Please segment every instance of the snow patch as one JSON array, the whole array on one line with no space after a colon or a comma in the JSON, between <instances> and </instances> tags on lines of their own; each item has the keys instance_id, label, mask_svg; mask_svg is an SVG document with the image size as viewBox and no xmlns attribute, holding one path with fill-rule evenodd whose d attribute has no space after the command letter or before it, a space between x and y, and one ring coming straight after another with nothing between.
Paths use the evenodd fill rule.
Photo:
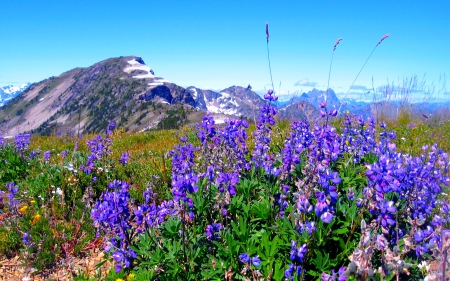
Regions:
<instances>
[{"instance_id":1,"label":"snow patch","mask_svg":"<svg viewBox=\"0 0 450 281\"><path fill-rule=\"evenodd\" d=\"M221 92L220 95L221 93L221 98L228 98L231 96L229 94L225 92Z\"/></svg>"},{"instance_id":2,"label":"snow patch","mask_svg":"<svg viewBox=\"0 0 450 281\"><path fill-rule=\"evenodd\" d=\"M147 84L150 86L159 86L164 85L164 83L160 82L152 82Z\"/></svg>"},{"instance_id":3,"label":"snow patch","mask_svg":"<svg viewBox=\"0 0 450 281\"><path fill-rule=\"evenodd\" d=\"M197 90L195 88L191 88L193 89L189 89L192 91L192 95L194 99L197 99L198 95Z\"/></svg>"},{"instance_id":4,"label":"snow patch","mask_svg":"<svg viewBox=\"0 0 450 281\"><path fill-rule=\"evenodd\" d=\"M130 73L135 70L147 71L147 74L136 75L132 77L138 79L150 78L154 78L155 76L150 72L151 70L152 69L148 66L144 64L142 64L138 62L134 59L128 61L126 62L132 66L130 66L125 68L123 72Z\"/></svg>"}]
</instances>

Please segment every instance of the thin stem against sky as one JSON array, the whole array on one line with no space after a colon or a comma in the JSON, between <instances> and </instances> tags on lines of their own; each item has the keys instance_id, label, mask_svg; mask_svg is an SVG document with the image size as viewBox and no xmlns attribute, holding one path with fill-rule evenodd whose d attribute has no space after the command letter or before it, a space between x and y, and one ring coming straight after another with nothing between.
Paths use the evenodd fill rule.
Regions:
<instances>
[{"instance_id":1,"label":"thin stem against sky","mask_svg":"<svg viewBox=\"0 0 450 281\"><path fill-rule=\"evenodd\" d=\"M270 34L269 35L268 23L266 23L266 35L267 51L269 67L270 77L271 78L272 90L274 90L274 86L273 81L271 69L270 58L269 49L269 45L268 45Z\"/></svg>"},{"instance_id":2,"label":"thin stem against sky","mask_svg":"<svg viewBox=\"0 0 450 281\"><path fill-rule=\"evenodd\" d=\"M334 54L334 50L335 51L337 46L340 42L343 39L341 38L337 38L339 39L335 42L334 47L332 53L331 61L330 63L329 74L327 86L325 98L325 101L327 101L329 85L330 81L331 71Z\"/></svg>"}]
</instances>

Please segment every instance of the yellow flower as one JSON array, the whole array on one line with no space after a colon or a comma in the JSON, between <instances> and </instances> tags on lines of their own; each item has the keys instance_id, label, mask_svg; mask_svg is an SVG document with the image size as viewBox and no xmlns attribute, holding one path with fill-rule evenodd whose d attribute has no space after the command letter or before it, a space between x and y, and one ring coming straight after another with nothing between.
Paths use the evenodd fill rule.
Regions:
<instances>
[{"instance_id":1,"label":"yellow flower","mask_svg":"<svg viewBox=\"0 0 450 281\"><path fill-rule=\"evenodd\" d=\"M27 211L28 207L29 206L23 205L25 206L22 206L19 210L20 213L25 213Z\"/></svg>"},{"instance_id":2,"label":"yellow flower","mask_svg":"<svg viewBox=\"0 0 450 281\"><path fill-rule=\"evenodd\" d=\"M34 224L40 220L41 216L38 214L34 216L33 219L32 224Z\"/></svg>"},{"instance_id":3,"label":"yellow flower","mask_svg":"<svg viewBox=\"0 0 450 281\"><path fill-rule=\"evenodd\" d=\"M30 202L31 204L35 204L35 200L31 200Z\"/></svg>"},{"instance_id":4,"label":"yellow flower","mask_svg":"<svg viewBox=\"0 0 450 281\"><path fill-rule=\"evenodd\" d=\"M118 278L114 281L125 281L123 279L119 278Z\"/></svg>"},{"instance_id":5,"label":"yellow flower","mask_svg":"<svg viewBox=\"0 0 450 281\"><path fill-rule=\"evenodd\" d=\"M127 276L126 280L129 281L133 280L135 276L135 274L131 273Z\"/></svg>"}]
</instances>

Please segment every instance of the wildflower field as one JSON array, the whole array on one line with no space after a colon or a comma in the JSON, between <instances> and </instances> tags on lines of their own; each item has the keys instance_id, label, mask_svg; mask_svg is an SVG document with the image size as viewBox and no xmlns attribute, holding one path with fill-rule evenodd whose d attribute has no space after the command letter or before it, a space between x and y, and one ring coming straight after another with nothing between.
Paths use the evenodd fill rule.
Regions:
<instances>
[{"instance_id":1,"label":"wildflower field","mask_svg":"<svg viewBox=\"0 0 450 281\"><path fill-rule=\"evenodd\" d=\"M450 121L428 124L407 116L388 122L349 115L339 117L322 102L322 117L315 122L278 120L274 93L269 91L256 124L249 124L243 120L229 120L219 127L208 113L195 129L128 134L110 124L103 135L35 137L25 134L9 139L0 138L0 272L4 272L11 260L16 260L15 268L22 267L22 280L62 280L52 276L53 271L64 270L72 280L421 280L447 280L450 264L450 223L448 195ZM88 258L100 251L103 255L93 268L76 267L74 261Z\"/></svg>"}]
</instances>

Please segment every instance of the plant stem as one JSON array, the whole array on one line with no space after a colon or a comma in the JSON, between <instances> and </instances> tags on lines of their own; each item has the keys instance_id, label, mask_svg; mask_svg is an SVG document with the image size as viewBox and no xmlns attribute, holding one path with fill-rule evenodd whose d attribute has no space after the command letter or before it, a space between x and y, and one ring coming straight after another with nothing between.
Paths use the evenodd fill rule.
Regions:
<instances>
[{"instance_id":1,"label":"plant stem","mask_svg":"<svg viewBox=\"0 0 450 281\"><path fill-rule=\"evenodd\" d=\"M269 69L271 81L272 86L272 90L274 90L274 86L273 82L271 69L270 58L269 50L268 39L267 41L267 53L268 57Z\"/></svg>"},{"instance_id":2,"label":"plant stem","mask_svg":"<svg viewBox=\"0 0 450 281\"><path fill-rule=\"evenodd\" d=\"M353 226L349 236L346 242L345 247L346 249L347 247L347 246L353 234L356 229L356 228L359 224L359 223L361 220L364 213L365 209L362 209L360 214L355 222L354 226Z\"/></svg>"}]
</instances>

